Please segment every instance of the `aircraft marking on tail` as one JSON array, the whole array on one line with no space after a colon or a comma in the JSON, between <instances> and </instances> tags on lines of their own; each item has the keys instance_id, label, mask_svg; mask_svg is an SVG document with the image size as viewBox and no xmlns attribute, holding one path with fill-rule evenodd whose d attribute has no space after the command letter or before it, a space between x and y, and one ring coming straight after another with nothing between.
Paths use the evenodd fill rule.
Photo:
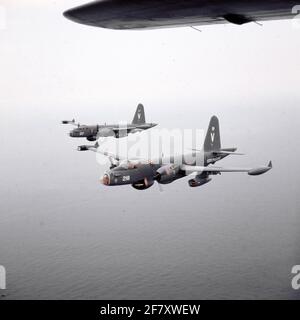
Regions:
<instances>
[{"instance_id":1,"label":"aircraft marking on tail","mask_svg":"<svg viewBox=\"0 0 300 320\"><path fill-rule=\"evenodd\" d=\"M213 116L210 120L209 126L207 132L204 143L204 150L208 152L219 150L221 148L220 133L219 126L219 122L217 117Z\"/></svg>"},{"instance_id":2,"label":"aircraft marking on tail","mask_svg":"<svg viewBox=\"0 0 300 320\"><path fill-rule=\"evenodd\" d=\"M212 144L214 142L215 134L214 130L215 132L215 127L212 127L211 138Z\"/></svg>"}]
</instances>

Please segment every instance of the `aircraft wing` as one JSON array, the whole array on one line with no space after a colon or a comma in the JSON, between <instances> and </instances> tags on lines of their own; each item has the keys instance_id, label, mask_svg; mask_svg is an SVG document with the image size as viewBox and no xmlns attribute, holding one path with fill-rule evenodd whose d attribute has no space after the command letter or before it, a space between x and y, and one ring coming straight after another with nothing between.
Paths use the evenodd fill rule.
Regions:
<instances>
[{"instance_id":1,"label":"aircraft wing","mask_svg":"<svg viewBox=\"0 0 300 320\"><path fill-rule=\"evenodd\" d=\"M96 148L96 152L97 152L110 158L112 158L118 161L127 160L127 158L125 157L123 157L119 155L115 154L102 150L98 148L97 150Z\"/></svg>"},{"instance_id":2,"label":"aircraft wing","mask_svg":"<svg viewBox=\"0 0 300 320\"><path fill-rule=\"evenodd\" d=\"M119 156L119 155L104 151L99 148L99 145L97 141L96 144L92 146L87 145L83 145L78 147L78 151L91 151L99 153L104 155L108 157L110 162L112 166L116 166L121 161L126 160L128 160L124 157Z\"/></svg>"},{"instance_id":3,"label":"aircraft wing","mask_svg":"<svg viewBox=\"0 0 300 320\"><path fill-rule=\"evenodd\" d=\"M99 147L99 143L97 141L95 145L86 145L78 146L77 150L80 151L91 151L96 152L108 157L109 158L118 161L128 160L127 157L121 156L120 155L105 151L100 149ZM133 159L134 160L141 160L143 159L137 158Z\"/></svg>"},{"instance_id":4,"label":"aircraft wing","mask_svg":"<svg viewBox=\"0 0 300 320\"><path fill-rule=\"evenodd\" d=\"M111 153L100 149L99 147L99 143L97 141L96 144L94 146L94 150L91 150L97 152L110 158L114 159L118 161L127 160L127 158L119 155L117 154Z\"/></svg>"},{"instance_id":5,"label":"aircraft wing","mask_svg":"<svg viewBox=\"0 0 300 320\"><path fill-rule=\"evenodd\" d=\"M267 166L262 166L254 168L238 168L230 167L208 166L199 166L183 165L181 166L181 170L185 171L190 174L195 172L198 174L205 172L204 173L212 174L216 174L224 172L245 172L249 174L250 175L259 175L264 173L268 171L272 168L272 162L270 161Z\"/></svg>"},{"instance_id":6,"label":"aircraft wing","mask_svg":"<svg viewBox=\"0 0 300 320\"><path fill-rule=\"evenodd\" d=\"M112 130L118 132L124 130L122 131L127 131L125 130L129 131L136 128L137 127L129 124L125 124L124 126L120 125L121 126L116 126L112 127Z\"/></svg>"},{"instance_id":7,"label":"aircraft wing","mask_svg":"<svg viewBox=\"0 0 300 320\"><path fill-rule=\"evenodd\" d=\"M145 130L142 128L138 127L135 125L129 125L122 127L123 126L117 127L113 127L110 129L114 132L115 136L119 136L121 137L126 136L131 133L134 133L139 132Z\"/></svg>"},{"instance_id":8,"label":"aircraft wing","mask_svg":"<svg viewBox=\"0 0 300 320\"><path fill-rule=\"evenodd\" d=\"M78 23L99 27L115 29L149 29L166 27L187 26L194 26L225 23L232 23L238 25L251 22L292 18L299 12L296 10L297 0L253 0L249 1L233 0L216 0L212 1L202 0L110 0L96 0L64 12L64 16L69 19Z\"/></svg>"}]
</instances>

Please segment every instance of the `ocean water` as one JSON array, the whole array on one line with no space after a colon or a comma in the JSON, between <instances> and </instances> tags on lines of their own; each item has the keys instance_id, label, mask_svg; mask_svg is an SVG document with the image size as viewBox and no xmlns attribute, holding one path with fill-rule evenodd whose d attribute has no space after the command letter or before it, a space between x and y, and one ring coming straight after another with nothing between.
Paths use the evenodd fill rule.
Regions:
<instances>
[{"instance_id":1,"label":"ocean water","mask_svg":"<svg viewBox=\"0 0 300 320\"><path fill-rule=\"evenodd\" d=\"M60 115L47 114L46 120L42 121L43 115L28 116L26 121L17 117L16 113L6 114L8 121L2 121L1 130L7 133L12 122L19 129L7 139L1 133L0 230L0 264L6 267L7 275L7 288L0 299L299 299L300 292L292 289L291 285L293 265L300 264L300 214L299 181L300 175L298 141L300 135L299 112L296 106L284 107L279 102L277 107L253 108L227 108L199 110L191 107L189 115L194 114L183 126L206 128L211 113L216 112L220 116L223 147L240 146L239 150L248 154L243 157L232 157L223 160L220 164L244 166L266 164L271 158L275 167L268 174L253 178L243 174L226 174L214 177L212 182L199 188L189 188L186 178L164 187L162 193L156 185L142 193L130 187L105 187L100 185L99 178L105 167L99 167L93 153L78 153L75 148L80 142L73 140L67 136L68 129L59 124ZM179 125L179 120L174 124L171 119L163 118L160 121L168 126ZM158 119L160 112L156 111L150 116Z\"/></svg>"}]
</instances>

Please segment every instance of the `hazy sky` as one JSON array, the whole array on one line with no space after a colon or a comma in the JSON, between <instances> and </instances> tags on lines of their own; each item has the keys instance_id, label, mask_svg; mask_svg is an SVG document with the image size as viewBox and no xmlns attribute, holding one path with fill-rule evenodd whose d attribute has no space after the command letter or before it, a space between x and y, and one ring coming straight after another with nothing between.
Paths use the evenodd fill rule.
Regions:
<instances>
[{"instance_id":1,"label":"hazy sky","mask_svg":"<svg viewBox=\"0 0 300 320\"><path fill-rule=\"evenodd\" d=\"M0 73L0 99L3 109L36 107L35 111L42 113L50 107L52 111L58 111L65 107L73 107L83 116L82 111L91 106L108 106L119 112L121 119L127 119L128 107L130 112L140 100L153 109L172 111L172 106L184 105L191 102L198 108L208 100L216 104L243 104L245 100L255 103L260 99L277 100L276 96L292 98L299 95L299 71L300 29L293 28L292 21L266 22L262 28L254 23L242 26L224 25L201 27L202 33L189 28L142 31L117 31L94 28L73 23L62 16L62 12L66 9L83 3L83 1L18 0L0 1L6 12L7 29L0 31L1 46ZM107 112L105 120L115 120L115 115Z\"/></svg>"}]
</instances>

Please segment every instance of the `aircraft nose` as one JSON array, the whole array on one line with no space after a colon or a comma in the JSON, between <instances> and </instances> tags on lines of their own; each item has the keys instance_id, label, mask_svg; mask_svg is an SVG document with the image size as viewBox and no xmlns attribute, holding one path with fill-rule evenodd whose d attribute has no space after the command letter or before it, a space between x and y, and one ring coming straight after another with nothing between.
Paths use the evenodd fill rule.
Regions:
<instances>
[{"instance_id":1,"label":"aircraft nose","mask_svg":"<svg viewBox=\"0 0 300 320\"><path fill-rule=\"evenodd\" d=\"M101 177L100 182L104 185L108 186L110 183L110 179L108 174L104 174L102 178Z\"/></svg>"}]
</instances>

